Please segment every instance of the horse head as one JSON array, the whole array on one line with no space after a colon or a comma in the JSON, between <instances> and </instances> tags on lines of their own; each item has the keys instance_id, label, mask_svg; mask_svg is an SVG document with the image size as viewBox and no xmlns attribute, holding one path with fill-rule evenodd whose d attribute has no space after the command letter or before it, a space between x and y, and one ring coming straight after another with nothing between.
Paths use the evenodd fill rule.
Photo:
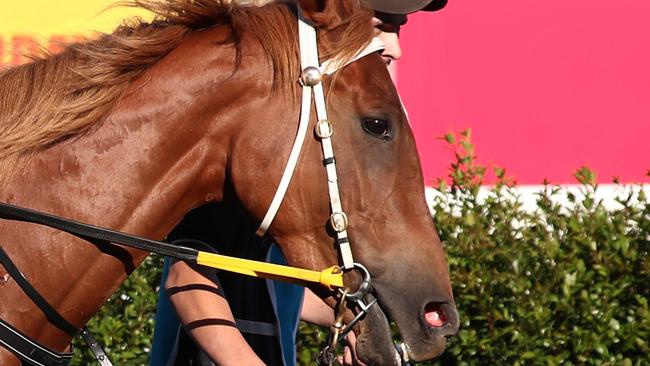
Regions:
<instances>
[{"instance_id":1,"label":"horse head","mask_svg":"<svg viewBox=\"0 0 650 366\"><path fill-rule=\"evenodd\" d=\"M459 323L443 248L435 230L424 196L423 178L413 135L396 89L379 54L375 52L347 65L332 77L325 79L325 87L341 195L344 209L349 219L348 231L354 258L369 270L379 306L374 306L356 330L359 334L357 345L358 355L365 363L386 365L395 362L395 353L387 316L395 320L403 338L408 358L418 361L434 358L444 350L447 336L455 334ZM340 261L331 225L327 225L331 212L328 196L328 178L321 162L323 158L317 134L310 135L301 156L300 163L278 214L269 231L283 249L290 264L309 268L322 269ZM297 118L287 118L273 126L255 126L260 131L278 131L264 138L286 148L270 154L282 163L270 172L268 155L252 159L250 154L233 155L232 167L238 172L265 172L267 183L262 185L258 174L244 174L234 180L242 183L238 193L255 217L261 218L274 190L280 175L297 125ZM352 30L340 24L349 24L351 17L368 17L367 10L339 1L298 1L306 16L319 30L319 46L327 50L336 49L337 42ZM360 274L353 271L346 276L346 284L353 291L360 283ZM251 146L242 141L241 149L251 150ZM310 126L315 129L317 118L313 117Z\"/></svg>"}]
</instances>

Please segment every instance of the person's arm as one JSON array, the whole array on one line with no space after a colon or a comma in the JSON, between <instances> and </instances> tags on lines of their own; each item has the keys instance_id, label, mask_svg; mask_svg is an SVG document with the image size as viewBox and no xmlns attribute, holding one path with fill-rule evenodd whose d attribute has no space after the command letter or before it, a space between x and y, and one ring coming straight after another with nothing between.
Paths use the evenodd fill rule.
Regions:
<instances>
[{"instance_id":1,"label":"person's arm","mask_svg":"<svg viewBox=\"0 0 650 366\"><path fill-rule=\"evenodd\" d=\"M164 284L171 302L185 328L197 343L216 364L224 366L235 365L265 365L251 348L235 325L235 321L227 301L218 285L206 275L182 261L177 261L171 265L168 278Z\"/></svg>"},{"instance_id":2,"label":"person's arm","mask_svg":"<svg viewBox=\"0 0 650 366\"><path fill-rule=\"evenodd\" d=\"M301 312L301 320L317 325L328 328L331 327L334 321L334 312L332 308L327 305L324 301L312 292L309 288L305 288L305 292Z\"/></svg>"}]
</instances>

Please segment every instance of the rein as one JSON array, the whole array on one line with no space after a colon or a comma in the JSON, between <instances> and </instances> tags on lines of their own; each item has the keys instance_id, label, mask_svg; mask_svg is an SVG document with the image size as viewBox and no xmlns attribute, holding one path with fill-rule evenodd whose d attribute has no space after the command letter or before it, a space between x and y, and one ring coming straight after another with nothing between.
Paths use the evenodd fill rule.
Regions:
<instances>
[{"instance_id":1,"label":"rein","mask_svg":"<svg viewBox=\"0 0 650 366\"><path fill-rule=\"evenodd\" d=\"M189 247L152 240L100 227L79 222L65 218L3 203L0 203L0 218L10 220L34 223L58 229L89 241L96 240L109 243L115 243L184 261L196 263L205 266L256 277L273 278L303 286L310 283L318 283L331 289L343 287L342 273L338 267L334 266L320 271L316 271L226 256L202 251Z\"/></svg>"},{"instance_id":2,"label":"rein","mask_svg":"<svg viewBox=\"0 0 650 366\"><path fill-rule=\"evenodd\" d=\"M7 204L0 202L0 218L10 220L34 223L58 229L92 242L115 243L201 265L251 276L276 279L304 286L309 283L318 283L327 287L331 290L343 287L342 272L336 265L319 272L310 270L225 256L201 251L188 247L156 241L104 228L86 224L68 219ZM113 366L102 348L85 327L77 329L60 315L38 292L16 266L0 245L0 263L14 279L19 286L44 314L49 321L72 337L79 333L101 366ZM22 360L36 366L63 366L68 364L72 357L72 353L59 353L40 344L0 318L0 345L8 349Z\"/></svg>"}]
</instances>

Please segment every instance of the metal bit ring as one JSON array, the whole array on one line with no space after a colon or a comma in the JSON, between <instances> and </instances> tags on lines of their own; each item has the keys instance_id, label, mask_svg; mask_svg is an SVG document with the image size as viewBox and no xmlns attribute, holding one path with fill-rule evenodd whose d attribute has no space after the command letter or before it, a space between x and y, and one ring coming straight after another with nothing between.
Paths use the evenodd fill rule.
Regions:
<instances>
[{"instance_id":1,"label":"metal bit ring","mask_svg":"<svg viewBox=\"0 0 650 366\"><path fill-rule=\"evenodd\" d=\"M371 284L372 286L371 276L367 268L359 263L353 263L354 269L358 270L362 273L363 277L362 282L356 291L352 293L346 293L345 296L349 299L356 301L360 299L365 295L371 291Z\"/></svg>"}]
</instances>

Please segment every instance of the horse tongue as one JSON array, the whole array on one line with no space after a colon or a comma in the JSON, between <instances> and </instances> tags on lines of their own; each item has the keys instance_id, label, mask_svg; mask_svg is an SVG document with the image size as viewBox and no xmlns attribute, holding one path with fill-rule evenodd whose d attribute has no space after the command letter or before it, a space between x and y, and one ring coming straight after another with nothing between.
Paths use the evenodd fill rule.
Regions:
<instances>
[{"instance_id":1,"label":"horse tongue","mask_svg":"<svg viewBox=\"0 0 650 366\"><path fill-rule=\"evenodd\" d=\"M430 326L435 327L441 327L445 324L446 318L443 311L439 305L435 304L428 304L425 308L425 312L424 317L426 321Z\"/></svg>"}]
</instances>

